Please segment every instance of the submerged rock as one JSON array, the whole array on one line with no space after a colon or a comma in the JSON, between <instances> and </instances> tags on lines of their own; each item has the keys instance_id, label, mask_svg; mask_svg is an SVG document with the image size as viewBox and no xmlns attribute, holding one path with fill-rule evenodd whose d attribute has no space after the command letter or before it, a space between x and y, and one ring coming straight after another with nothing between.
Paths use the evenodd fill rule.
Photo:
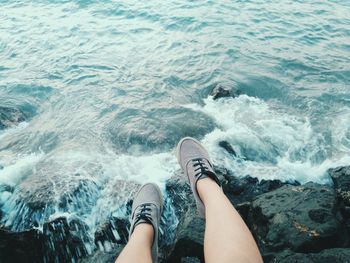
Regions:
<instances>
[{"instance_id":1,"label":"submerged rock","mask_svg":"<svg viewBox=\"0 0 350 263\"><path fill-rule=\"evenodd\" d=\"M237 155L236 151L233 148L227 141L220 141L219 144L219 146L226 150L228 153L236 157Z\"/></svg>"},{"instance_id":2,"label":"submerged rock","mask_svg":"<svg viewBox=\"0 0 350 263\"><path fill-rule=\"evenodd\" d=\"M26 117L25 113L20 110L16 108L10 107L0 106L0 130L16 125L21 122L25 121Z\"/></svg>"},{"instance_id":3,"label":"submerged rock","mask_svg":"<svg viewBox=\"0 0 350 263\"><path fill-rule=\"evenodd\" d=\"M211 94L214 100L225 97L235 97L239 95L237 91L232 89L232 88L221 83L220 83L216 85Z\"/></svg>"},{"instance_id":4,"label":"submerged rock","mask_svg":"<svg viewBox=\"0 0 350 263\"><path fill-rule=\"evenodd\" d=\"M151 149L158 151L166 151L172 149L182 137L189 136L200 138L215 129L215 122L209 117L206 114L186 108L168 109L170 108L155 108L147 111L136 109L122 111L117 114L114 120L110 125L108 129L109 134L107 135L117 151L125 152L133 154L136 152L147 152Z\"/></svg>"}]
</instances>

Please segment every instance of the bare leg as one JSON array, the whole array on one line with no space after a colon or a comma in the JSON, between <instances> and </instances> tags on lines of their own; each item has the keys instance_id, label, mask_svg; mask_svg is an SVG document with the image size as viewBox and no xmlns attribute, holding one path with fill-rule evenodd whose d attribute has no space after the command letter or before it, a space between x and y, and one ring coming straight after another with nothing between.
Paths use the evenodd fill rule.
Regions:
<instances>
[{"instance_id":1,"label":"bare leg","mask_svg":"<svg viewBox=\"0 0 350 263\"><path fill-rule=\"evenodd\" d=\"M127 244L117 259L115 263L138 263L143 262L148 263L152 263L151 249L153 241L154 234L154 230L152 225L148 224L138 224L135 228Z\"/></svg>"},{"instance_id":2,"label":"bare leg","mask_svg":"<svg viewBox=\"0 0 350 263\"><path fill-rule=\"evenodd\" d=\"M198 181L197 184L197 188L199 195L205 206L206 218L206 224L204 246L205 259L207 263L258 263L263 262L260 253L254 240L248 228L238 213L224 194L218 185L211 179L206 178Z\"/></svg>"}]
</instances>

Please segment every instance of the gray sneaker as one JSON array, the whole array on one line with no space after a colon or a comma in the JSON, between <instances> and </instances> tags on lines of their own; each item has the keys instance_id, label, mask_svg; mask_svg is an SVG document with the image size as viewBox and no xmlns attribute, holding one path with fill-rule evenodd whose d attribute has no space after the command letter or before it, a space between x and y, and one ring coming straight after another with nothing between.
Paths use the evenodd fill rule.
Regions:
<instances>
[{"instance_id":1,"label":"gray sneaker","mask_svg":"<svg viewBox=\"0 0 350 263\"><path fill-rule=\"evenodd\" d=\"M205 216L205 209L204 205L199 196L196 185L199 180L205 178L210 178L214 180L219 186L221 186L220 182L217 177L215 173L207 151L205 149L198 141L193 138L189 137L185 137L178 143L176 151L176 156L181 167L183 171L187 176L193 193L196 201L198 211L200 216L204 218Z\"/></svg>"},{"instance_id":2,"label":"gray sneaker","mask_svg":"<svg viewBox=\"0 0 350 263\"><path fill-rule=\"evenodd\" d=\"M160 222L161 215L163 208L163 199L161 191L158 186L152 183L147 183L142 186L134 197L131 215L131 225L130 230L129 239L134 230L136 226L142 223L146 223L152 225L154 229L154 238L152 248L152 256L153 262L157 262L158 252L158 229Z\"/></svg>"}]
</instances>

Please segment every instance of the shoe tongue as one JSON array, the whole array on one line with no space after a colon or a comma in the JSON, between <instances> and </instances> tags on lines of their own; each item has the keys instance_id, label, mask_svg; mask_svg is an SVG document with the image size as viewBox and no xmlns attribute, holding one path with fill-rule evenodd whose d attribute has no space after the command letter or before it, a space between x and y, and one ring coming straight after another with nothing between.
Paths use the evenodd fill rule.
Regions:
<instances>
[{"instance_id":1,"label":"shoe tongue","mask_svg":"<svg viewBox=\"0 0 350 263\"><path fill-rule=\"evenodd\" d=\"M211 164L208 160L203 158L202 161L205 163L208 170L202 171L200 176L199 176L198 180L206 178L209 178L213 180L221 187L221 184L216 174L213 169L212 165Z\"/></svg>"}]
</instances>

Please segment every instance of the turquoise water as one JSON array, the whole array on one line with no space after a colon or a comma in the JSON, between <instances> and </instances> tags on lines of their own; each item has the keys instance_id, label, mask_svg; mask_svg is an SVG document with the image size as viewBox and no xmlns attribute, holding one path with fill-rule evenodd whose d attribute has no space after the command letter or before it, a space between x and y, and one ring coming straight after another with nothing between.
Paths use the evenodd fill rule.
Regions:
<instances>
[{"instance_id":1,"label":"turquoise water","mask_svg":"<svg viewBox=\"0 0 350 263\"><path fill-rule=\"evenodd\" d=\"M181 137L189 135L199 138L208 149L215 163L226 167L238 176L250 175L260 178L296 179L302 182L311 181L328 183L326 172L328 168L350 163L350 2L338 0L314 1L130 1L0 1L0 106L12 106L25 112L28 117L26 121L0 132L0 184L7 187L0 188L0 205L3 212L2 223L14 229L30 227L29 220L32 216L41 223L49 217L54 218L62 214L79 216L92 228L114 211L131 192L126 188L120 187L121 182L136 181L140 183L154 181L161 185L179 169L172 152L176 143ZM219 83L238 90L242 96L214 101L209 95L214 86ZM58 206L60 196L71 194L76 189L83 189L75 203L65 208ZM238 153L238 157L231 156L217 145L222 140L227 140ZM34 204L42 202L41 216L30 214L28 208L21 202Z\"/></svg>"}]
</instances>

